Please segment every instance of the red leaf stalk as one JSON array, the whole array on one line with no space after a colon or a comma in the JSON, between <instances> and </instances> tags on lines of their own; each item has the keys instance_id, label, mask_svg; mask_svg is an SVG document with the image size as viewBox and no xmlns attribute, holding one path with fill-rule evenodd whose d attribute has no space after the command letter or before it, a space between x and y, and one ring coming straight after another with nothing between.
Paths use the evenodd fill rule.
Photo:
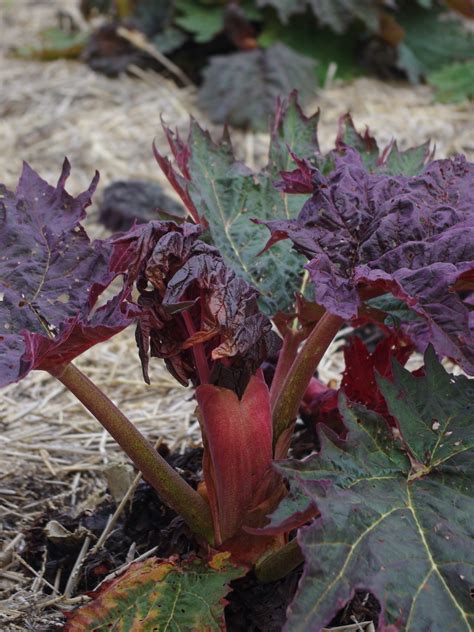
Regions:
<instances>
[{"instance_id":1,"label":"red leaf stalk","mask_svg":"<svg viewBox=\"0 0 474 632\"><path fill-rule=\"evenodd\" d=\"M283 344L279 354L278 360L270 391L270 399L272 408L273 408L297 354L298 347L302 339L301 332L288 329L283 340Z\"/></svg>"},{"instance_id":2,"label":"red leaf stalk","mask_svg":"<svg viewBox=\"0 0 474 632\"><path fill-rule=\"evenodd\" d=\"M291 437L291 431L298 412L299 407L307 387L321 359L334 338L343 322L342 318L326 312L315 326L303 345L301 350L295 359L276 399L273 408L273 418L274 436L275 458L282 458L286 457Z\"/></svg>"}]
</instances>

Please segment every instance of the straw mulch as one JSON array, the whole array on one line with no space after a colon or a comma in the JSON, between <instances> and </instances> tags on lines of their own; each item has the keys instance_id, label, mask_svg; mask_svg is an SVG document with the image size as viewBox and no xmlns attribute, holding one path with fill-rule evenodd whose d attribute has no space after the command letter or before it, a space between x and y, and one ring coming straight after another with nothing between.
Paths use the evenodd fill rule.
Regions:
<instances>
[{"instance_id":1,"label":"straw mulch","mask_svg":"<svg viewBox=\"0 0 474 632\"><path fill-rule=\"evenodd\" d=\"M11 46L31 41L42 27L54 23L57 8L76 8L76 2L3 1L1 10L3 55L0 59L0 180L14 188L24 159L47 179L54 182L59 173L63 157L67 155L73 167L69 189L74 194L86 188L96 168L102 173L98 199L104 186L116 179L154 179L167 186L150 154L153 137L161 148L165 146L159 116L184 130L191 112L206 126L206 116L196 111L194 89L178 90L171 80L133 68L130 75L114 81L93 73L81 63L58 61L48 63L14 60L5 55ZM24 544L23 530L34 523L45 509L68 508L74 513L96 506L106 493L106 467L125 458L89 413L57 382L43 373L32 373L27 379L0 392L1 453L0 484L0 533L4 542L0 560L0 630L48 630L60 625L61 615L47 606L65 607L76 603L73 580L66 598L44 583L42 572L28 567L21 556ZM359 128L367 124L383 143L395 136L403 147L434 139L439 157L461 151L474 159L474 121L472 105L435 105L429 88L385 83L363 78L349 85L330 84L314 101L322 109L320 132L322 148L328 148L335 136L337 116L350 109ZM164 440L173 451L200 444L191 391L179 387L158 362L153 363L152 386L143 384L132 331L127 331L89 352L76 362L109 395L151 441ZM238 154L250 164L261 164L269 137L236 132ZM342 367L341 354L329 352L322 368L323 379L336 381ZM87 227L94 236L104 232L94 222L94 208Z\"/></svg>"}]
</instances>

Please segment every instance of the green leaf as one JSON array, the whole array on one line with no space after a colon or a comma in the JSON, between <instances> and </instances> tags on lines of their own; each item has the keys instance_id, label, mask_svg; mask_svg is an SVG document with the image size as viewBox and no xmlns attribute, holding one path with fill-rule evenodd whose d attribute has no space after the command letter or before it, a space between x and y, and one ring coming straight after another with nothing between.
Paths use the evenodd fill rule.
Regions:
<instances>
[{"instance_id":1,"label":"green leaf","mask_svg":"<svg viewBox=\"0 0 474 632\"><path fill-rule=\"evenodd\" d=\"M316 92L316 83L314 71L315 66L314 61L299 54L282 43L276 43L266 49L257 49L230 54L213 56L203 73L204 80L199 93L199 105L209 113L210 119L215 123L228 123L241 127L249 126L253 129L262 131L266 129L270 118L273 113L277 97L285 96L295 89L299 91L301 102L306 103Z\"/></svg>"},{"instance_id":2,"label":"green leaf","mask_svg":"<svg viewBox=\"0 0 474 632\"><path fill-rule=\"evenodd\" d=\"M403 323L416 321L423 322L422 319L415 311L411 310L403 300L399 299L388 293L368 300L366 303L368 306L387 313L387 316L384 322L387 326L397 328Z\"/></svg>"},{"instance_id":3,"label":"green leaf","mask_svg":"<svg viewBox=\"0 0 474 632\"><path fill-rule=\"evenodd\" d=\"M393 364L394 382L382 379L377 380L388 406L389 411L399 422L403 437L411 451L419 463L428 468L437 468L459 452L472 451L474 447L474 381L462 376L454 377L447 373L439 363L431 346L425 354L425 376L416 377L395 362Z\"/></svg>"},{"instance_id":4,"label":"green leaf","mask_svg":"<svg viewBox=\"0 0 474 632\"><path fill-rule=\"evenodd\" d=\"M344 33L354 20L359 20L370 30L374 32L378 32L379 22L379 8L374 0L308 0L309 5L321 24L329 27L337 33Z\"/></svg>"},{"instance_id":5,"label":"green leaf","mask_svg":"<svg viewBox=\"0 0 474 632\"><path fill-rule=\"evenodd\" d=\"M430 159L432 154L429 141L419 146L400 151L396 141L390 143L384 150L380 151L377 143L367 128L363 136L356 130L350 114L346 114L339 120L339 130L336 145L339 149L341 144L355 148L360 154L367 169L394 176L401 175L413 176L419 174Z\"/></svg>"},{"instance_id":6,"label":"green leaf","mask_svg":"<svg viewBox=\"0 0 474 632\"><path fill-rule=\"evenodd\" d=\"M474 438L474 383L463 376L456 377L446 374L430 350L426 356L425 377L416 377L396 366L393 384L384 379L380 381L390 412L398 422L402 441L397 440L398 432L392 434L379 416L360 407L350 408L343 399L340 408L348 433L347 442L337 441L328 432L322 434L321 452L301 463L289 461L277 468L284 474L288 472L292 480L320 510L322 516L299 533L299 541L307 564L296 596L290 608L286 629L295 632L322 629L353 595L354 589L371 591L381 604L382 628L411 632L426 630L433 632L471 632L474 625L474 602L471 595L474 582ZM407 444L419 463L405 457Z\"/></svg>"},{"instance_id":7,"label":"green leaf","mask_svg":"<svg viewBox=\"0 0 474 632\"><path fill-rule=\"evenodd\" d=\"M411 82L416 82L431 72L437 71L445 65L470 59L474 56L474 34L465 28L461 19L451 13L434 9L430 11L414 6L410 6L397 14L397 20L405 31L405 37L399 46L399 64L407 73Z\"/></svg>"},{"instance_id":8,"label":"green leaf","mask_svg":"<svg viewBox=\"0 0 474 632\"><path fill-rule=\"evenodd\" d=\"M220 631L225 629L224 618L225 596L229 591L229 582L244 575L248 570L230 564L226 558L228 554L222 553L214 556L209 565L197 559L179 566L174 559L161 561L156 558L150 558L144 562L134 564L122 575L101 587L97 593L92 593L93 601L73 612L65 628L66 632L99 632L113 629L119 632L131 632L138 630L145 632L164 630L195 630Z\"/></svg>"},{"instance_id":9,"label":"green leaf","mask_svg":"<svg viewBox=\"0 0 474 632\"><path fill-rule=\"evenodd\" d=\"M62 58L74 59L80 56L89 38L89 32L69 33L57 27L53 27L42 31L40 35L40 42L36 44L25 46L21 46L14 49L13 56L28 59L34 59L44 61L50 61Z\"/></svg>"},{"instance_id":10,"label":"green leaf","mask_svg":"<svg viewBox=\"0 0 474 632\"><path fill-rule=\"evenodd\" d=\"M168 27L154 36L151 41L158 50L165 54L171 53L182 46L188 38L184 32L174 27Z\"/></svg>"},{"instance_id":11,"label":"green leaf","mask_svg":"<svg viewBox=\"0 0 474 632\"><path fill-rule=\"evenodd\" d=\"M280 20L284 25L292 15L303 12L305 10L306 0L257 0L257 6L261 7L268 6L272 6L276 11Z\"/></svg>"},{"instance_id":12,"label":"green leaf","mask_svg":"<svg viewBox=\"0 0 474 632\"><path fill-rule=\"evenodd\" d=\"M474 59L466 62L453 64L444 67L440 70L429 74L427 78L428 82L437 89L436 96L436 100L443 103L452 102L460 102L474 97Z\"/></svg>"},{"instance_id":13,"label":"green leaf","mask_svg":"<svg viewBox=\"0 0 474 632\"><path fill-rule=\"evenodd\" d=\"M287 105L280 104L278 116L272 134L268 166L260 172L254 172L236 159L229 139L225 136L218 144L194 122L187 143L181 150L187 156L184 166L181 158L181 176L177 165L168 177L178 179L179 183L177 189L188 208L191 201L208 223L213 243L218 247L226 263L261 292L261 302L265 312L273 316L278 310L291 310L295 291L299 290L302 281L304 258L292 250L290 242L282 241L259 256L268 239L268 232L264 227L255 225L250 219L291 218L296 216L307 196L303 195L283 195L275 189L274 183L279 177L279 171L296 168L287 147L292 149L298 156L313 160L318 152L317 131L318 115L308 118L300 110L294 94Z\"/></svg>"},{"instance_id":14,"label":"green leaf","mask_svg":"<svg viewBox=\"0 0 474 632\"><path fill-rule=\"evenodd\" d=\"M177 0L176 7L181 14L176 17L174 21L179 26L193 34L196 42L201 43L206 43L212 40L224 27L223 20L223 8L219 6L201 6L195 2L190 0Z\"/></svg>"},{"instance_id":15,"label":"green leaf","mask_svg":"<svg viewBox=\"0 0 474 632\"><path fill-rule=\"evenodd\" d=\"M421 145L402 151L399 150L395 140L390 146L381 166L380 171L389 175L402 175L413 176L419 174L430 159L431 159L432 153L429 140Z\"/></svg>"},{"instance_id":16,"label":"green leaf","mask_svg":"<svg viewBox=\"0 0 474 632\"><path fill-rule=\"evenodd\" d=\"M320 85L324 85L330 64L336 64L335 77L341 79L351 79L361 74L361 70L357 62L357 51L360 44L360 31L354 28L350 29L342 35L336 34L328 28L319 27L315 18L308 11L303 15L294 15L286 26L276 19L267 19L258 40L261 46L266 47L278 41L282 42L299 53L313 59L317 62L316 69L316 74Z\"/></svg>"}]
</instances>

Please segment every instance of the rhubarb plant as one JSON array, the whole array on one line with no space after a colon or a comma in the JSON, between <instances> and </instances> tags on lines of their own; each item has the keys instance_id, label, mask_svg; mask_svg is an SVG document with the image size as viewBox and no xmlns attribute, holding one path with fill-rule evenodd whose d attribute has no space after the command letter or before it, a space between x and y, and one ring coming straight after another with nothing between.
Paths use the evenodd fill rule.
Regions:
<instances>
[{"instance_id":1,"label":"rhubarb plant","mask_svg":"<svg viewBox=\"0 0 474 632\"><path fill-rule=\"evenodd\" d=\"M319 630L328 625L359 589L373 593L381 607L377 630L444 630L451 621L462 631L473 625L471 538L472 470L471 466L473 385L467 377L452 377L439 363L445 358L468 374L474 373L473 293L474 269L474 166L461 156L435 161L427 145L402 151L393 143L381 150L368 131L360 135L348 114L341 117L334 150L323 155L317 142L317 115L305 117L294 94L277 104L267 166L255 173L235 157L228 133L217 143L194 121L187 139L165 127L172 157L155 146L155 157L189 213L185 222L151 221L104 240L90 242L81 223L97 182L75 199L65 191L68 163L54 188L25 165L16 193L1 189L0 232L4 248L0 263L0 384L5 385L23 379L33 369L48 371L72 391L117 441L163 500L180 515L197 536L200 560L152 560L132 566L123 576L102 587L93 602L71 615L67 629L96 629L118 618L122 630L136 629L137 620L159 629L172 613L175 628L224 629L223 600L232 580L253 568L261 581L272 581L305 564L300 586L288 613L287 630ZM77 355L133 324L145 382L150 382L149 363L159 357L177 381L194 389L204 449L202 483L195 491L156 451L103 392L71 362ZM369 325L378 329L382 339L371 353L354 333L345 348L346 367L338 390L317 379L318 364L343 325ZM314 453L302 461L288 458L298 418L313 428ZM424 366L413 374L402 368L415 350L426 353ZM184 608L172 608L177 592L183 591ZM121 286L114 296L109 288L112 281ZM274 362L271 379L262 369ZM203 599L189 600L188 591Z\"/></svg>"}]
</instances>

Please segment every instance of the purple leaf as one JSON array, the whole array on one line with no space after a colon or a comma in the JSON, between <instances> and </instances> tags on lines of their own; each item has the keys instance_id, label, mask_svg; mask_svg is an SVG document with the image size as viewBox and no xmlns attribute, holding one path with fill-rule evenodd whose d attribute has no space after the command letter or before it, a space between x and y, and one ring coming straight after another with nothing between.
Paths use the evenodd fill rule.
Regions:
<instances>
[{"instance_id":1,"label":"purple leaf","mask_svg":"<svg viewBox=\"0 0 474 632\"><path fill-rule=\"evenodd\" d=\"M107 339L128 325L136 311L128 305L126 290L94 311L97 300L116 275L109 270L108 262L112 246L106 241L91 242L80 224L98 181L97 173L88 190L74 198L66 192L64 186L70 171L69 164L66 159L56 188L50 186L25 163L17 190L14 194L2 186L0 190L0 238L3 248L0 264L0 322L2 358L0 365L0 384L4 385L21 379L32 369L50 369L66 363L99 341Z\"/></svg>"},{"instance_id":2,"label":"purple leaf","mask_svg":"<svg viewBox=\"0 0 474 632\"><path fill-rule=\"evenodd\" d=\"M364 299L387 292L402 300L426 321L428 333L423 332L423 343L432 342L439 355L451 357L470 373L474 373L474 332L471 314L473 309L464 298L474 274L474 166L461 156L432 162L417 176L394 176L368 172L360 156L354 149L347 147L343 155L335 158L335 168L326 176L315 169L313 177L313 195L304 205L297 219L265 222L272 234L270 243L290 237L296 249L311 259L307 267L315 287L316 300L331 312L349 320L355 318Z\"/></svg>"}]
</instances>

